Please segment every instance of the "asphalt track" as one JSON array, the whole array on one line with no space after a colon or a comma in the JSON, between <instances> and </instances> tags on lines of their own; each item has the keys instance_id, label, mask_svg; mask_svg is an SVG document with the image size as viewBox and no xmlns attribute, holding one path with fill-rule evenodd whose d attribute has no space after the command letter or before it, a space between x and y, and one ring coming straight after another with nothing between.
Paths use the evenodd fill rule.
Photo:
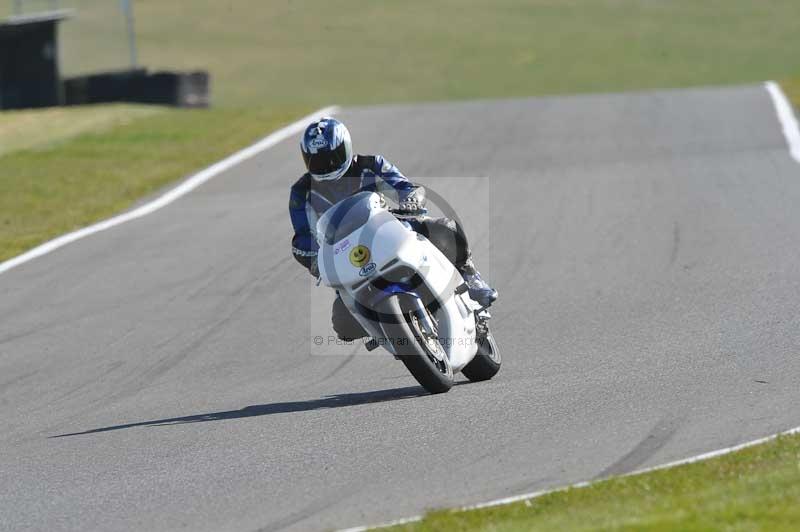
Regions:
<instances>
[{"instance_id":1,"label":"asphalt track","mask_svg":"<svg viewBox=\"0 0 800 532\"><path fill-rule=\"evenodd\" d=\"M0 275L0 528L9 530L328 529L414 515L429 507L465 504L632 470L723 447L800 425L800 167L790 157L769 97L761 86L499 101L386 106L343 110L360 152L380 152L445 196L461 215L476 246L477 261L501 292L492 326L505 356L502 372L490 383L457 385L448 395L426 396L398 361L344 345L314 350L315 315L325 315L330 297L289 257L288 187L302 168L294 139L239 165L161 211L80 241ZM435 176L475 178L436 180Z\"/></svg>"}]
</instances>

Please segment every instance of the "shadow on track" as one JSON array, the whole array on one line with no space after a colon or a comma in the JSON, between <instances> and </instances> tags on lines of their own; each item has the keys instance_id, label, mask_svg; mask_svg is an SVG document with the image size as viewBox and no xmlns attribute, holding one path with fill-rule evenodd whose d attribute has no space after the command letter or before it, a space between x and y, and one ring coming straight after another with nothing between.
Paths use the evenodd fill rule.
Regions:
<instances>
[{"instance_id":1,"label":"shadow on track","mask_svg":"<svg viewBox=\"0 0 800 532\"><path fill-rule=\"evenodd\" d=\"M49 438L57 438L90 434L113 431L137 427L173 425L254 417L285 413L310 411L331 408L335 408L390 401L429 395L421 386L412 386L376 391L333 395L314 400L276 403L250 406L237 410L191 415L182 417L159 419L98 428L79 432L55 435Z\"/></svg>"}]
</instances>

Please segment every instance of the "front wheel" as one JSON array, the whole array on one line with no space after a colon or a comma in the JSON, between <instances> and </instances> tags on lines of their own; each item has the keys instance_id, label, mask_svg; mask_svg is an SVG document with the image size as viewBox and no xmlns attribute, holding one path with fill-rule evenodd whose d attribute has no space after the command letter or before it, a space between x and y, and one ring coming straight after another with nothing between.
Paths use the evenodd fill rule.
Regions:
<instances>
[{"instance_id":1,"label":"front wheel","mask_svg":"<svg viewBox=\"0 0 800 532\"><path fill-rule=\"evenodd\" d=\"M404 294L396 294L384 300L381 305L382 325L386 338L394 345L397 355L417 381L430 393L434 394L448 392L453 384L453 371L446 353L439 341L435 331L427 331L423 325L424 319L419 313L428 311L419 305L412 296ZM427 313L427 317L430 322L432 317Z\"/></svg>"},{"instance_id":2,"label":"front wheel","mask_svg":"<svg viewBox=\"0 0 800 532\"><path fill-rule=\"evenodd\" d=\"M487 331L486 335L478 340L478 351L473 360L462 369L462 373L471 381L475 382L489 380L499 371L501 364L501 356L497 345L491 333Z\"/></svg>"}]
</instances>

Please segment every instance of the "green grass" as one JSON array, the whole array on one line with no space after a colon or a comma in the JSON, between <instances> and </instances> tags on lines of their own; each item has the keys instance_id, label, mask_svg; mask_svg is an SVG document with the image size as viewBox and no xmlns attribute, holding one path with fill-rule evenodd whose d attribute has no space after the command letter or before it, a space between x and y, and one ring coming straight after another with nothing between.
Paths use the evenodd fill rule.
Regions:
<instances>
[{"instance_id":1,"label":"green grass","mask_svg":"<svg viewBox=\"0 0 800 532\"><path fill-rule=\"evenodd\" d=\"M194 0L190 3L175 1L135 2L141 64L158 68L207 68L212 73L216 106L301 104L316 107L333 103L362 103L518 96L754 82L800 74L800 30L800 3L795 0L445 0L374 1L370 0L238 0L234 2ZM77 1L77 17L63 26L65 47L63 66L69 73L126 63L125 36L115 3L104 0Z\"/></svg>"},{"instance_id":2,"label":"green grass","mask_svg":"<svg viewBox=\"0 0 800 532\"><path fill-rule=\"evenodd\" d=\"M275 110L262 108L254 110L181 111L165 110L159 114L116 127L113 131L88 133L51 147L13 152L0 158L0 261L18 254L56 235L81 227L125 209L141 198L157 190L165 185L237 150L264 133L287 123L306 110L300 109Z\"/></svg>"},{"instance_id":3,"label":"green grass","mask_svg":"<svg viewBox=\"0 0 800 532\"><path fill-rule=\"evenodd\" d=\"M513 531L590 530L633 530L670 531L742 530L797 531L800 524L800 436L791 436L708 461L630 477L619 477L587 487L552 493L529 501L477 511L459 512L446 510L429 513L422 522L388 529L395 532L476 531L509 532Z\"/></svg>"},{"instance_id":4,"label":"green grass","mask_svg":"<svg viewBox=\"0 0 800 532\"><path fill-rule=\"evenodd\" d=\"M163 107L140 105L112 104L91 106L54 108L3 112L0 116L0 156L17 150L48 148L84 133L92 132L96 133L105 132L122 125L128 124L138 119L166 111Z\"/></svg>"},{"instance_id":5,"label":"green grass","mask_svg":"<svg viewBox=\"0 0 800 532\"><path fill-rule=\"evenodd\" d=\"M800 109L800 77L796 77L796 78L785 80L781 82L782 87L791 101L792 101L797 109Z\"/></svg>"},{"instance_id":6,"label":"green grass","mask_svg":"<svg viewBox=\"0 0 800 532\"><path fill-rule=\"evenodd\" d=\"M235 2L167 0L135 3L140 63L152 68L207 69L212 73L212 111L170 112L136 118L141 107L106 107L72 110L59 121L48 115L0 113L0 173L0 260L59 234L130 206L136 199L221 157L300 113L323 105L521 96L749 82L800 77L799 1L793 0L668 0L441 0L437 1L307 0L239 0ZM124 25L116 3L108 0L65 0L62 5L77 7L76 18L63 24L62 70L68 74L126 66L127 56ZM39 116L38 121L20 125L26 116ZM0 2L0 9L8 9L10 2Z\"/></svg>"}]
</instances>

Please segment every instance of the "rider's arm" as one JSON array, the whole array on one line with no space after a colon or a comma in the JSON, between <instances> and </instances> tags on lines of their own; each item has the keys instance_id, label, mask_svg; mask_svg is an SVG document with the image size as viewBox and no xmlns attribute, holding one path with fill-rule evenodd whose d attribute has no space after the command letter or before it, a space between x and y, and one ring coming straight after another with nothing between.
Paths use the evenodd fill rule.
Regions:
<instances>
[{"instance_id":1,"label":"rider's arm","mask_svg":"<svg viewBox=\"0 0 800 532\"><path fill-rule=\"evenodd\" d=\"M302 177L291 187L289 203L290 218L294 229L294 235L292 239L292 252L295 259L306 268L312 268L316 262L318 247L316 240L311 229L306 210L307 199L310 188L310 178L307 174Z\"/></svg>"},{"instance_id":2,"label":"rider's arm","mask_svg":"<svg viewBox=\"0 0 800 532\"><path fill-rule=\"evenodd\" d=\"M376 191L385 194L402 206L415 205L420 208L424 205L425 199L425 191L422 186L415 184L410 181L400 172L398 168L380 155L373 156L373 172L379 177L376 181Z\"/></svg>"}]
</instances>

